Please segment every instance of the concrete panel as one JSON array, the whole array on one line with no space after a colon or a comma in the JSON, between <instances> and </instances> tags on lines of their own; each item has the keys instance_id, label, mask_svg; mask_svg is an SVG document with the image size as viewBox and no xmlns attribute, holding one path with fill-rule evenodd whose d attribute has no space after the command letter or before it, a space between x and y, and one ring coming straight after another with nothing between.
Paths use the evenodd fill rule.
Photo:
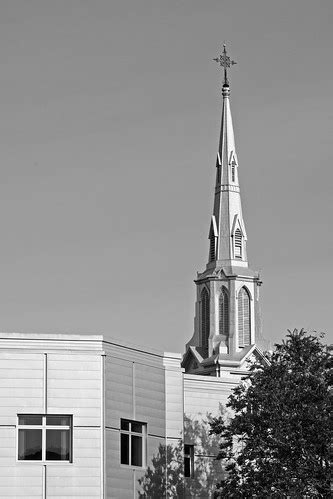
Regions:
<instances>
[{"instance_id":1,"label":"concrete panel","mask_svg":"<svg viewBox=\"0 0 333 499\"><path fill-rule=\"evenodd\" d=\"M100 497L101 485L101 434L100 429L90 428L73 428L73 463L60 464L54 465L51 464L47 466L47 498L54 497Z\"/></svg>"},{"instance_id":2,"label":"concrete panel","mask_svg":"<svg viewBox=\"0 0 333 499\"><path fill-rule=\"evenodd\" d=\"M106 408L106 426L119 428L120 422L120 418L126 418L133 419L133 363L123 359L116 359L106 355L105 368L106 372L105 374L106 396L105 404Z\"/></svg>"},{"instance_id":3,"label":"concrete panel","mask_svg":"<svg viewBox=\"0 0 333 499\"><path fill-rule=\"evenodd\" d=\"M93 356L84 354L78 355L48 354L47 359L47 380L48 384L47 403L49 413L65 413L73 415L74 425L100 425L101 411L101 358L98 354ZM90 380L96 381L96 387L93 391L90 387Z\"/></svg>"},{"instance_id":4,"label":"concrete panel","mask_svg":"<svg viewBox=\"0 0 333 499\"><path fill-rule=\"evenodd\" d=\"M159 436L165 436L165 386L164 369L148 366L144 366L140 364L135 364L135 419L142 421L147 423L148 430L148 434L153 434Z\"/></svg>"},{"instance_id":5,"label":"concrete panel","mask_svg":"<svg viewBox=\"0 0 333 499\"><path fill-rule=\"evenodd\" d=\"M38 354L29 352L19 353L14 351L8 352L0 351L0 404L1 408L0 415L0 424L5 425L16 425L17 421L17 414L21 412L26 412L30 411L39 413L43 413L43 396L44 358L43 354Z\"/></svg>"},{"instance_id":6,"label":"concrete panel","mask_svg":"<svg viewBox=\"0 0 333 499\"><path fill-rule=\"evenodd\" d=\"M35 499L42 498L42 466L29 463L25 466L26 463L17 463L16 458L16 429L0 427L0 498L32 497Z\"/></svg>"}]
</instances>

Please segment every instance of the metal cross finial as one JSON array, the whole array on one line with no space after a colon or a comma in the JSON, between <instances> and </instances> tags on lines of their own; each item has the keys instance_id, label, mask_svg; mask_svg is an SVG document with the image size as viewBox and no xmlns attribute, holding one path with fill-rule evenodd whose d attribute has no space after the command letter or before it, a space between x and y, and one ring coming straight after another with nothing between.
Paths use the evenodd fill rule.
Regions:
<instances>
[{"instance_id":1,"label":"metal cross finial","mask_svg":"<svg viewBox=\"0 0 333 499\"><path fill-rule=\"evenodd\" d=\"M223 43L223 54L218 57L214 59L213 60L219 63L224 69L224 85L229 85L229 82L227 76L227 68L229 68L236 63L235 61L231 60L229 56L227 56L226 47L225 43L224 45Z\"/></svg>"}]
</instances>

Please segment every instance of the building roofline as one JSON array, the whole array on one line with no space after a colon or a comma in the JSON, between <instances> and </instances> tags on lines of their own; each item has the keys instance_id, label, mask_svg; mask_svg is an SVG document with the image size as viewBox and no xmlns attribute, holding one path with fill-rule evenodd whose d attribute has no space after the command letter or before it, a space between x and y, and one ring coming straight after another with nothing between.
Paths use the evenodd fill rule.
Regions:
<instances>
[{"instance_id":1,"label":"building roofline","mask_svg":"<svg viewBox=\"0 0 333 499\"><path fill-rule=\"evenodd\" d=\"M87 348L90 343L98 344L100 342L100 348L102 350L109 345L118 347L162 358L181 360L182 356L181 353L165 352L146 347L136 344L110 337L107 335L99 333L94 334L88 333L44 333L40 332L36 333L22 332L0 332L0 349L2 342L10 341L16 343L18 349L20 341L22 342L32 341L35 343L51 342L72 343L88 343Z\"/></svg>"}]
</instances>

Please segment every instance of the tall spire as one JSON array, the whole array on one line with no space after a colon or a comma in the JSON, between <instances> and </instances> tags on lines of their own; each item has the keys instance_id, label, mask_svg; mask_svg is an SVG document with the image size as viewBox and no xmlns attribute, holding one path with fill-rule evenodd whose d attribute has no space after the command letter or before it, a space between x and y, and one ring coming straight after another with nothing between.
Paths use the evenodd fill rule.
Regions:
<instances>
[{"instance_id":1,"label":"tall spire","mask_svg":"<svg viewBox=\"0 0 333 499\"><path fill-rule=\"evenodd\" d=\"M216 164L217 171L216 176L215 195L213 213L209 234L210 243L209 260L208 265L211 267L215 265L221 266L247 266L246 243L246 233L242 213L238 175L238 163L229 98L230 92L227 69L237 63L228 57L225 44L222 55L215 59L224 69L224 81L222 89L223 102L220 135Z\"/></svg>"},{"instance_id":2,"label":"tall spire","mask_svg":"<svg viewBox=\"0 0 333 499\"><path fill-rule=\"evenodd\" d=\"M215 59L224 70L222 93L222 113L220 134L216 164L216 179L213 211L209 233L210 242L208 263L205 270L196 276L197 295L193 336L187 344L187 350L183 362L186 372L219 376L221 371L235 368L243 369L247 357L253 353L256 348L255 344L261 335L259 300L259 287L261 283L259 274L248 267L246 247L247 236L242 212L238 172L238 162L229 100L230 92L227 70L235 64L228 55L224 44L222 55Z\"/></svg>"}]
</instances>

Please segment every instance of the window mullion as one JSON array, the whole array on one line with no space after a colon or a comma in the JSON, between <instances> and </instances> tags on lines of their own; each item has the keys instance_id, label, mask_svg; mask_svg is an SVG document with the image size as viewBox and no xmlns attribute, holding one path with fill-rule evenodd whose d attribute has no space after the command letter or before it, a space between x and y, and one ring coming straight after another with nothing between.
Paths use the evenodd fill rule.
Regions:
<instances>
[{"instance_id":1,"label":"window mullion","mask_svg":"<svg viewBox=\"0 0 333 499\"><path fill-rule=\"evenodd\" d=\"M46 429L44 425L42 427L42 461L46 461Z\"/></svg>"},{"instance_id":2,"label":"window mullion","mask_svg":"<svg viewBox=\"0 0 333 499\"><path fill-rule=\"evenodd\" d=\"M128 451L129 461L129 465L132 465L132 461L131 444L131 436L132 424L133 423L129 422L128 437L129 453Z\"/></svg>"}]
</instances>

